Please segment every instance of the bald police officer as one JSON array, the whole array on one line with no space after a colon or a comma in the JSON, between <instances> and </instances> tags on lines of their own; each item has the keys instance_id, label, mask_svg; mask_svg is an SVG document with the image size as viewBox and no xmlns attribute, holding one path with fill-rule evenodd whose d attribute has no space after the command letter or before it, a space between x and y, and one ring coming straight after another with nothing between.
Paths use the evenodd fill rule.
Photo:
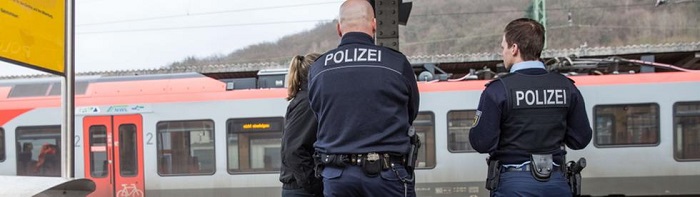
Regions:
<instances>
[{"instance_id":1,"label":"bald police officer","mask_svg":"<svg viewBox=\"0 0 700 197\"><path fill-rule=\"evenodd\" d=\"M563 145L575 150L585 148L592 138L592 132L587 115L583 98L571 80L561 74L547 72L542 62L538 61L544 45L544 27L532 19L521 18L511 22L506 26L501 44L504 65L511 73L489 83L481 96L474 126L469 133L470 142L474 149L481 153L489 153L489 174L487 180L487 187L493 196L572 196L562 171L565 152Z\"/></svg>"},{"instance_id":2,"label":"bald police officer","mask_svg":"<svg viewBox=\"0 0 700 197\"><path fill-rule=\"evenodd\" d=\"M414 73L406 57L397 51L375 45L373 38L376 27L372 6L365 0L347 0L341 6L337 28L338 34L342 37L338 48L331 50L324 54L312 65L309 76L309 95L311 106L319 121L317 141L314 146L324 167L321 173L324 185L324 196L363 196L367 197L408 196L415 196L412 170L406 168L407 162L407 155L411 146L407 132L416 116L419 105L419 95Z\"/></svg>"}]
</instances>

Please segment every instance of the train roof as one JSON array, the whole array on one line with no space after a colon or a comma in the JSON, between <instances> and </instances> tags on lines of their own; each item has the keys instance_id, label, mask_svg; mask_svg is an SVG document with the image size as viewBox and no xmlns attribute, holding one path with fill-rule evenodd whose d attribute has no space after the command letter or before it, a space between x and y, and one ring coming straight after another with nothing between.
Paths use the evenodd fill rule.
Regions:
<instances>
[{"instance_id":1,"label":"train roof","mask_svg":"<svg viewBox=\"0 0 700 197\"><path fill-rule=\"evenodd\" d=\"M0 80L0 98L12 98L31 97L52 96L56 96L60 95L61 77L53 77L51 78L42 78L14 79ZM76 77L75 84L75 89L76 95L83 95L95 92L87 92L87 89L90 84L115 83L142 82L165 81L202 78L206 78L204 75L192 72L192 73L155 74L151 75L121 76L108 76L104 77L100 76L82 76Z\"/></svg>"},{"instance_id":2,"label":"train roof","mask_svg":"<svg viewBox=\"0 0 700 197\"><path fill-rule=\"evenodd\" d=\"M172 102L188 102L226 100L255 99L284 99L287 89L281 88L237 90L227 91L224 82L197 74L175 74L167 75L120 77L92 78L85 79L81 94L76 94L76 106L153 103ZM0 86L0 110L7 109L46 107L60 107L59 94L53 94L53 87L33 91L31 86L38 84L56 85L57 81L47 80L40 80L40 82L22 81L15 83L3 82ZM598 86L622 84L639 84L674 83L700 81L700 72L696 71L683 72L643 73L635 74L572 76L578 86ZM456 91L481 91L489 80L469 80L465 81L443 81L419 82L419 89L422 93ZM18 91L28 91L20 94ZM33 95L29 93L41 94L43 95ZM19 90L13 88L24 88Z\"/></svg>"},{"instance_id":3,"label":"train roof","mask_svg":"<svg viewBox=\"0 0 700 197\"><path fill-rule=\"evenodd\" d=\"M84 86L83 94L76 95L75 102L76 108L95 106L135 105L161 103L194 102L257 99L276 99L283 100L286 96L286 89L281 88L252 89L227 91L224 82L209 77L193 74L179 74L172 76L145 76L121 78L109 77L105 79L98 78L87 80ZM644 73L633 74L573 76L571 77L579 87L588 86L677 83L692 82L700 82L700 72L696 71L682 72ZM12 88L17 86L8 86L9 82L0 88L0 126L15 116L36 108L55 108L61 105L58 94L49 94L52 89L43 89L37 92L46 94L41 96L32 96L18 97L12 96ZM418 89L423 93L463 91L482 91L489 80L469 80L465 81L444 81L418 82ZM56 83L50 80L41 83ZM22 81L22 83L30 83L30 81Z\"/></svg>"}]
</instances>

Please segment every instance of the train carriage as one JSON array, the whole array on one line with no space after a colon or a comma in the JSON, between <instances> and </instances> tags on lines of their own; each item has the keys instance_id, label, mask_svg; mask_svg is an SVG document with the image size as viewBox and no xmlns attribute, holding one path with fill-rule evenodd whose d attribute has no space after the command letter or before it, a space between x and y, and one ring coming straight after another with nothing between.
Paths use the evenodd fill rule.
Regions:
<instances>
[{"instance_id":1,"label":"train carriage","mask_svg":"<svg viewBox=\"0 0 700 197\"><path fill-rule=\"evenodd\" d=\"M93 77L79 78L76 89L75 146L75 176L94 180L98 188L91 196L278 196L281 190L278 175L281 164L279 153L286 106L285 89L277 88L226 91L226 83L195 73L121 77ZM583 193L596 196L613 194L636 195L699 195L700 191L696 184L700 177L700 105L700 71L655 73L573 77L586 100L586 106L594 133L594 140L582 151L569 151L568 160L586 157L590 163L583 173ZM413 124L424 143L419 152L416 189L419 196L489 196L483 186L486 175L486 155L476 153L469 144L468 134L485 80L418 83L421 94L420 112ZM50 147L60 147L60 118L61 112L57 79L17 79L0 82L0 174L26 176L58 176L60 150Z\"/></svg>"}]
</instances>

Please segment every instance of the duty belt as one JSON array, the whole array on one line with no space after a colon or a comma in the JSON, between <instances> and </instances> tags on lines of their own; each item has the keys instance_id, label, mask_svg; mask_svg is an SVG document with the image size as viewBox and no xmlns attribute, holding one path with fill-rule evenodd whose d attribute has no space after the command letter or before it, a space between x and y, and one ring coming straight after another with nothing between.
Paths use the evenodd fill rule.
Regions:
<instances>
[{"instance_id":1,"label":"duty belt","mask_svg":"<svg viewBox=\"0 0 700 197\"><path fill-rule=\"evenodd\" d=\"M345 167L346 165L350 165L361 166L364 161L380 161L384 162L384 169L388 168L390 164L399 164L404 165L406 164L406 160L405 156L395 153L365 153L363 154L320 154L320 159L323 164L327 166Z\"/></svg>"},{"instance_id":2,"label":"duty belt","mask_svg":"<svg viewBox=\"0 0 700 197\"><path fill-rule=\"evenodd\" d=\"M532 168L530 164L526 164L519 167L512 166L506 167L501 167L501 172L527 172L531 171ZM553 168L552 171L558 171L559 169L559 167L557 166L553 166L554 170Z\"/></svg>"}]
</instances>

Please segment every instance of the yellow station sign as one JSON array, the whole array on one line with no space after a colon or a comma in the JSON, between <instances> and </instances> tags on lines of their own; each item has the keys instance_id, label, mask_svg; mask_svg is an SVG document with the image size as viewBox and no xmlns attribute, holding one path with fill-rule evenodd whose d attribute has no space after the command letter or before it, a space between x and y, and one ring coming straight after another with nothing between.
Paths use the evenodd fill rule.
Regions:
<instances>
[{"instance_id":1,"label":"yellow station sign","mask_svg":"<svg viewBox=\"0 0 700 197\"><path fill-rule=\"evenodd\" d=\"M64 0L0 0L0 59L12 63L57 74L64 75L65 63L65 27L65 9L66 5Z\"/></svg>"}]
</instances>

